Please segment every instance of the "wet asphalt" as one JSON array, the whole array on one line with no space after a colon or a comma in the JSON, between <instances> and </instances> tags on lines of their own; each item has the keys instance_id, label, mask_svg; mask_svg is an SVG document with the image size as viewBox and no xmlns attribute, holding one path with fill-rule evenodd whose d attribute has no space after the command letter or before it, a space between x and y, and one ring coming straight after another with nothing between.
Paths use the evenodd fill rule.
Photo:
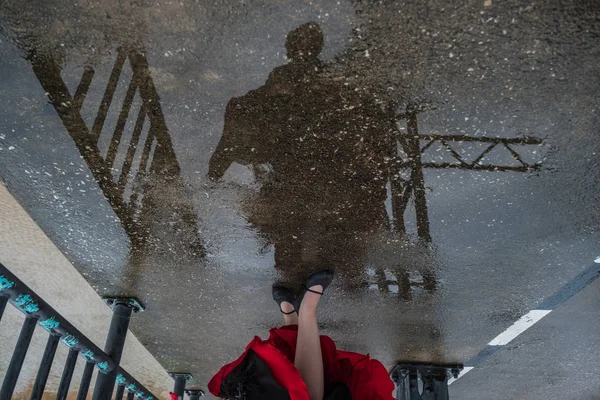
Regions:
<instances>
[{"instance_id":1,"label":"wet asphalt","mask_svg":"<svg viewBox=\"0 0 600 400\"><path fill-rule=\"evenodd\" d=\"M41 6L6 0L0 6L0 179L100 295L134 295L148 307L132 321L132 331L168 371L191 371L196 385L203 387L220 366L238 356L255 334L261 336L282 321L269 289L276 282L298 288L311 271L335 268L338 279L323 300L320 317L322 332L332 337L339 348L371 354L390 368L396 361L463 362L478 354L488 342L582 271L599 256L600 182L599 100L600 86L600 8L594 1L497 2L483 1L460 2L255 2L62 2ZM585 289L524 334L522 343L473 371L451 386L458 399L504 399L506 382L514 382L512 398L552 398L552 382L559 382L564 398L594 398L600 388L595 377L581 378L580 372L596 365L598 283ZM574 353L564 333L570 329L589 339Z\"/></svg>"}]
</instances>

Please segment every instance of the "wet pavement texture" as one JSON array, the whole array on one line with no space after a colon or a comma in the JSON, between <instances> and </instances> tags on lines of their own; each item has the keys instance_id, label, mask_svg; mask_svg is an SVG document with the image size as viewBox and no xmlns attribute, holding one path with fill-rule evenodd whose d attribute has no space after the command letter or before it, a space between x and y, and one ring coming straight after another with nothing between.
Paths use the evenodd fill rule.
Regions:
<instances>
[{"instance_id":1,"label":"wet pavement texture","mask_svg":"<svg viewBox=\"0 0 600 400\"><path fill-rule=\"evenodd\" d=\"M390 368L396 360L462 362L477 354L494 337L584 269L599 255L600 169L600 7L596 1L552 0L541 2L508 1L370 2L349 1L277 2L163 2L133 1L26 3L9 0L0 3L0 177L11 192L100 295L137 295L148 308L131 322L133 332L167 370L190 371L201 388L219 367L239 355L253 335L263 335L282 319L270 293L275 281L298 287L310 272L326 267L337 270L337 280L323 300L320 318L323 333L332 336L341 349L370 353ZM464 379L457 388L473 396L482 388ZM588 394L573 387L573 399ZM505 398L499 392L477 398ZM580 328L595 336L592 324ZM586 294L598 302L598 291ZM482 376L490 386L496 377Z\"/></svg>"},{"instance_id":2,"label":"wet pavement texture","mask_svg":"<svg viewBox=\"0 0 600 400\"><path fill-rule=\"evenodd\" d=\"M594 334L600 327L600 311L598 297L600 281L596 280L562 307L549 315L520 336L503 351L490 358L482 369L477 367L449 387L453 398L466 400L483 398L542 399L562 398L567 399L598 399L598 381L595 373L600 365L596 350L600 344L600 335Z\"/></svg>"}]
</instances>

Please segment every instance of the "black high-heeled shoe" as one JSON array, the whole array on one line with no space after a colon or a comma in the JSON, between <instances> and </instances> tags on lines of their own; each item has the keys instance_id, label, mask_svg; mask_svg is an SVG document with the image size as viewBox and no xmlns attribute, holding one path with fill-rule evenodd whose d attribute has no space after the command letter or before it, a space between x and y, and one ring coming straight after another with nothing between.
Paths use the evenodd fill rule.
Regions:
<instances>
[{"instance_id":1,"label":"black high-heeled shoe","mask_svg":"<svg viewBox=\"0 0 600 400\"><path fill-rule=\"evenodd\" d=\"M305 289L310 292L322 295L332 282L334 278L334 271L328 270L324 270L322 271L316 272L310 275L305 285ZM314 286L318 286L318 285L322 286L324 292L319 292L309 289Z\"/></svg>"},{"instance_id":2,"label":"black high-heeled shoe","mask_svg":"<svg viewBox=\"0 0 600 400\"><path fill-rule=\"evenodd\" d=\"M296 295L289 289L285 287L276 285L272 289L272 294L273 298L279 306L281 313L285 315L289 315L297 312L296 301ZM287 313L282 310L281 305L282 302L287 302L293 305L295 309L292 311Z\"/></svg>"},{"instance_id":3,"label":"black high-heeled shoe","mask_svg":"<svg viewBox=\"0 0 600 400\"><path fill-rule=\"evenodd\" d=\"M330 270L324 270L322 271L316 272L310 275L306 283L304 288L301 292L296 299L296 303L294 303L295 309L299 312L300 307L303 298L307 291L308 292L323 295L325 291L330 285L334 278L334 271ZM321 292L315 291L310 289L311 287L321 285L324 290Z\"/></svg>"}]
</instances>

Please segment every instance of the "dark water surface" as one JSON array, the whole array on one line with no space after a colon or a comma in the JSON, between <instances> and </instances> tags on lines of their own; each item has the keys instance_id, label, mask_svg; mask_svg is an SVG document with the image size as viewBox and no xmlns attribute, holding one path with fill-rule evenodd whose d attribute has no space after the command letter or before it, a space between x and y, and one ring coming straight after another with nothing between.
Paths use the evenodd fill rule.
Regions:
<instances>
[{"instance_id":1,"label":"dark water surface","mask_svg":"<svg viewBox=\"0 0 600 400\"><path fill-rule=\"evenodd\" d=\"M202 388L219 366L237 356L253 335L263 335L281 319L269 289L275 281L298 287L310 272L324 267L336 269L337 281L322 302L322 329L343 349L370 353L390 367L397 359L459 363L475 355L493 338L590 264L598 255L600 204L600 8L595 1L551 0L541 2L507 1L364 2L356 1L205 2L91 1L23 2L7 0L0 3L0 179L100 295L125 294L140 297L148 311L135 317L131 329L168 370L191 371Z\"/></svg>"}]
</instances>

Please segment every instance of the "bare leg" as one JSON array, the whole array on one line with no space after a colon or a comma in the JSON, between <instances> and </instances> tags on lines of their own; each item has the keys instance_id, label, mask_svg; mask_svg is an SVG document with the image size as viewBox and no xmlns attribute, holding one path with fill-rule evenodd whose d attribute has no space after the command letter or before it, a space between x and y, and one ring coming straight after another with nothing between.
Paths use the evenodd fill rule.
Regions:
<instances>
[{"instance_id":1,"label":"bare leg","mask_svg":"<svg viewBox=\"0 0 600 400\"><path fill-rule=\"evenodd\" d=\"M295 358L295 365L307 387L310 400L323 400L324 394L324 371L316 311L317 306L321 296L315 293L307 292L304 297L300 307L298 329L298 333ZM319 285L309 288L322 293L322 286Z\"/></svg>"},{"instance_id":2,"label":"bare leg","mask_svg":"<svg viewBox=\"0 0 600 400\"><path fill-rule=\"evenodd\" d=\"M281 311L286 312L284 313L293 312L292 314L283 314L284 320L285 321L284 325L297 325L298 323L298 315L295 311L295 309L293 305L288 302L282 302L281 305Z\"/></svg>"}]
</instances>

